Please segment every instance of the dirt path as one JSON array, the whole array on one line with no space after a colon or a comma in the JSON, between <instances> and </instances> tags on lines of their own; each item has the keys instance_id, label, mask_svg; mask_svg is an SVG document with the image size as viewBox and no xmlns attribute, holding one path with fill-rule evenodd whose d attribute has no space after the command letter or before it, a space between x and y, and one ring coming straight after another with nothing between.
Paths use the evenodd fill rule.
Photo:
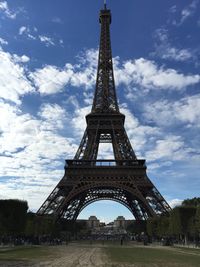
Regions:
<instances>
[{"instance_id":1,"label":"dirt path","mask_svg":"<svg viewBox=\"0 0 200 267\"><path fill-rule=\"evenodd\" d=\"M69 246L67 247L60 248L60 257L53 260L50 260L38 263L39 264L34 264L34 266L39 266L44 267L48 266L57 267L96 267L94 266L103 267L107 267L107 265L105 265L105 260L106 256L104 255L102 250L101 248L81 247L76 247L72 246L72 247Z\"/></svg>"}]
</instances>

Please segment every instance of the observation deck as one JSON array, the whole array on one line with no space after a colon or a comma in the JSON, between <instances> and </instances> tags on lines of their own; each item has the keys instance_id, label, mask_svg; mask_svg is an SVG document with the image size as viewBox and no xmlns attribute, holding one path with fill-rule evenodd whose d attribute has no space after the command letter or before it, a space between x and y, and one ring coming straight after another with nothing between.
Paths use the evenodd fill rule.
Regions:
<instances>
[{"instance_id":1,"label":"observation deck","mask_svg":"<svg viewBox=\"0 0 200 267\"><path fill-rule=\"evenodd\" d=\"M115 168L128 168L146 168L145 160L144 159L136 160L122 160L103 159L99 160L66 160L65 169L70 168L93 168L100 168L104 167Z\"/></svg>"}]
</instances>

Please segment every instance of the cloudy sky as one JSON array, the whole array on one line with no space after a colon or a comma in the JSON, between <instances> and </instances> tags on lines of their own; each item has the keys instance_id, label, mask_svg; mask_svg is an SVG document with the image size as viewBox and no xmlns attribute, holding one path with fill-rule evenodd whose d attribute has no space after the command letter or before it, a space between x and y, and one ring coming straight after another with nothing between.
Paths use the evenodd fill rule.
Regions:
<instances>
[{"instance_id":1,"label":"cloudy sky","mask_svg":"<svg viewBox=\"0 0 200 267\"><path fill-rule=\"evenodd\" d=\"M73 158L86 126L84 116L90 112L95 85L100 26L98 20L99 11L103 4L103 0L31 0L0 0L0 198L16 198L28 200L30 210L36 211L64 175L64 160ZM200 0L153 1L139 0L108 0L108 5L112 12L111 34L117 92L121 112L126 115L125 127L137 156L146 159L149 177L161 193L172 206L184 199L199 196L200 188L199 166L200 166L200 25ZM81 213L80 218L86 218L90 215L96 215L102 220L109 221L120 215L131 218L130 211L114 202L100 201L89 206ZM112 158L110 147L101 146L99 157Z\"/></svg>"}]
</instances>

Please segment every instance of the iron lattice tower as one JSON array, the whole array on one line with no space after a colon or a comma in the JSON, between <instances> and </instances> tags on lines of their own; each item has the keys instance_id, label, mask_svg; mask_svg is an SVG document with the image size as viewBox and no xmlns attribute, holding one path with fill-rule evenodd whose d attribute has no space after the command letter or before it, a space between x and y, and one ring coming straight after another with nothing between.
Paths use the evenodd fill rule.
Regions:
<instances>
[{"instance_id":1,"label":"iron lattice tower","mask_svg":"<svg viewBox=\"0 0 200 267\"><path fill-rule=\"evenodd\" d=\"M53 215L55 219L64 218L71 220L76 220L81 211L88 205L98 200L108 199L116 201L127 207L132 213L137 220L144 220L150 217L162 214L166 214L170 211L170 207L147 176L146 169L145 160L137 159L126 133L124 126L125 116L120 113L117 100L115 87L110 36L111 13L104 4L104 9L100 11L100 16L101 32L99 54L96 87L94 99L91 113L86 116L87 126L81 142L76 154L73 160L66 160L65 172L64 176L37 212L38 215ZM114 160L97 160L98 149L100 143L112 143L114 156Z\"/></svg>"}]
</instances>

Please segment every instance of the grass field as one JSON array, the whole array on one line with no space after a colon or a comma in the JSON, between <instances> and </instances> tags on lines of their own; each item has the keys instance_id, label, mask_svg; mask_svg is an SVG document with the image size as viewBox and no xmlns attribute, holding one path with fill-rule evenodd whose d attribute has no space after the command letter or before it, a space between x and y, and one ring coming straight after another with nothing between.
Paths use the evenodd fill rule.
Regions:
<instances>
[{"instance_id":1,"label":"grass field","mask_svg":"<svg viewBox=\"0 0 200 267\"><path fill-rule=\"evenodd\" d=\"M128 266L140 267L200 267L200 250L184 248L162 247L155 248L151 247L123 246L113 246L109 244L108 245L100 246L99 244L87 245L76 243L78 244L71 244L67 246L40 246L20 247L0 248L0 266L39 266L38 263L42 263L42 266L55 266L64 267L62 266L71 267L79 266L118 267L130 267Z\"/></svg>"},{"instance_id":2,"label":"grass field","mask_svg":"<svg viewBox=\"0 0 200 267\"><path fill-rule=\"evenodd\" d=\"M128 248L118 247L111 247L105 248L106 252L113 262L122 263L136 264L136 266L149 266L147 267L156 266L169 267L173 266L174 267L178 266L183 267L188 267L192 266L196 267L200 267L200 250L184 248L169 248L165 247L161 248L141 247Z\"/></svg>"},{"instance_id":3,"label":"grass field","mask_svg":"<svg viewBox=\"0 0 200 267\"><path fill-rule=\"evenodd\" d=\"M2 261L9 260L7 261L24 260L31 260L49 257L50 255L55 256L57 255L56 250L52 250L52 248L47 246L20 246L18 247L4 247L0 248L0 262Z\"/></svg>"}]
</instances>

